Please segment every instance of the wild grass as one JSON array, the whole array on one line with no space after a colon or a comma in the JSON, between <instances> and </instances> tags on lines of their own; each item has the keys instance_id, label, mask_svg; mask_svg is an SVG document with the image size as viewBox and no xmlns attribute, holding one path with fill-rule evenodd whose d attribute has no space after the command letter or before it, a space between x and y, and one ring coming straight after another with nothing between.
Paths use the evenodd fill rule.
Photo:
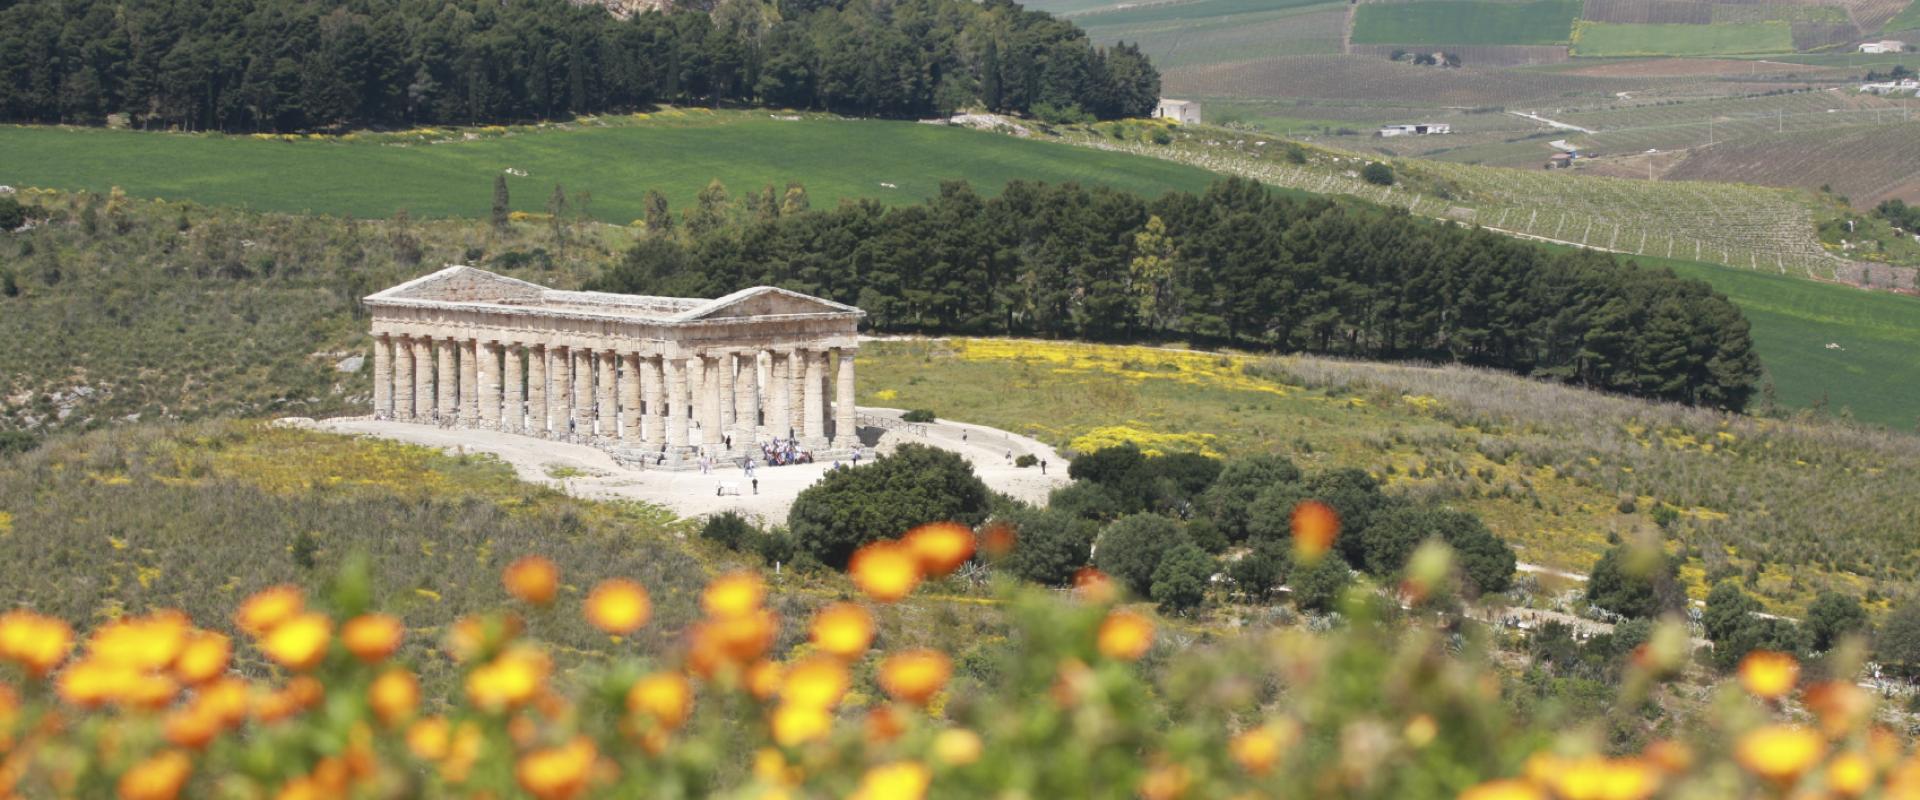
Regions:
<instances>
[{"instance_id":1,"label":"wild grass","mask_svg":"<svg viewBox=\"0 0 1920 800\"><path fill-rule=\"evenodd\" d=\"M1213 178L1198 169L943 126L807 115L785 120L763 112L707 112L697 110L566 126L506 129L500 133L446 129L421 137L258 137L23 126L0 127L0 157L9 184L104 192L117 185L135 197L162 197L280 212L387 218L404 209L417 218L488 217L494 177L507 174L513 210L544 214L555 185L592 197L587 209L599 220L623 225L642 216L645 191L660 190L676 210L686 209L709 181L719 179L737 196L769 186L803 183L817 206L868 197L891 203L917 202L938 193L941 181L965 179L991 195L1012 178L1105 185L1155 195L1171 189L1201 190Z\"/></svg>"}]
</instances>

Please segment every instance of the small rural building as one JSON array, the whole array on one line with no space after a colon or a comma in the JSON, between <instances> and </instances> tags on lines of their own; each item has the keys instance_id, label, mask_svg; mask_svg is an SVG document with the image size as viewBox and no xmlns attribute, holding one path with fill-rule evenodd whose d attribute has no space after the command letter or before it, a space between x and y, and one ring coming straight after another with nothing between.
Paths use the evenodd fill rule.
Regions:
<instances>
[{"instance_id":1,"label":"small rural building","mask_svg":"<svg viewBox=\"0 0 1920 800\"><path fill-rule=\"evenodd\" d=\"M1863 43L1859 45L1859 52L1865 54L1903 53L1907 46L1905 42L1897 40L1883 40L1878 42Z\"/></svg>"},{"instance_id":2,"label":"small rural building","mask_svg":"<svg viewBox=\"0 0 1920 800\"><path fill-rule=\"evenodd\" d=\"M1910 93L1920 94L1920 80L1911 79L1896 81L1890 81L1861 84L1859 92L1880 95Z\"/></svg>"},{"instance_id":3,"label":"small rural building","mask_svg":"<svg viewBox=\"0 0 1920 800\"><path fill-rule=\"evenodd\" d=\"M1416 123L1414 124L1400 124L1383 126L1379 131L1378 135L1384 137L1411 135L1451 134L1450 123Z\"/></svg>"},{"instance_id":4,"label":"small rural building","mask_svg":"<svg viewBox=\"0 0 1920 800\"><path fill-rule=\"evenodd\" d=\"M1571 167L1573 162L1577 157L1576 153L1570 152L1560 152L1550 156L1545 166L1546 169L1563 169Z\"/></svg>"},{"instance_id":5,"label":"small rural building","mask_svg":"<svg viewBox=\"0 0 1920 800\"><path fill-rule=\"evenodd\" d=\"M1183 124L1200 124L1202 120L1199 102L1169 98L1161 98L1152 116L1158 119L1167 119Z\"/></svg>"}]
</instances>

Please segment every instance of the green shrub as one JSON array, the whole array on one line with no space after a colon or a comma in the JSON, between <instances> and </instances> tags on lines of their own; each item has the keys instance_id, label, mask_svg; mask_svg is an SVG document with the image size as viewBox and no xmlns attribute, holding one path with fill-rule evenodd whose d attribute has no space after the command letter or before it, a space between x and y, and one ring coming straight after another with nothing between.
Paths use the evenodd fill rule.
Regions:
<instances>
[{"instance_id":1,"label":"green shrub","mask_svg":"<svg viewBox=\"0 0 1920 800\"><path fill-rule=\"evenodd\" d=\"M972 526L984 521L989 505L988 491L964 457L945 450L912 443L901 445L894 453L863 466L833 471L799 494L789 512L788 524L799 547L829 566L840 569L855 549L875 540L897 536L919 524L936 521L955 521Z\"/></svg>"},{"instance_id":2,"label":"green shrub","mask_svg":"<svg viewBox=\"0 0 1920 800\"><path fill-rule=\"evenodd\" d=\"M1261 542L1231 565L1228 573L1237 589L1251 600L1263 600L1286 581L1292 565L1290 551L1287 545L1277 542Z\"/></svg>"},{"instance_id":3,"label":"green shrub","mask_svg":"<svg viewBox=\"0 0 1920 800\"><path fill-rule=\"evenodd\" d=\"M1107 527L1100 535L1095 553L1097 567L1141 597L1150 597L1154 573L1165 553L1175 545L1186 541L1177 524L1171 519L1158 514L1142 513L1121 518Z\"/></svg>"},{"instance_id":4,"label":"green shrub","mask_svg":"<svg viewBox=\"0 0 1920 800\"><path fill-rule=\"evenodd\" d=\"M913 423L930 423L935 421L936 417L932 411L924 409L914 409L906 412L902 415L901 419L906 422Z\"/></svg>"},{"instance_id":5,"label":"green shrub","mask_svg":"<svg viewBox=\"0 0 1920 800\"><path fill-rule=\"evenodd\" d=\"M1172 613L1185 612L1199 607L1204 600L1206 587L1215 568L1214 560L1191 541L1180 541L1167 550L1152 574L1151 597L1162 611Z\"/></svg>"},{"instance_id":6,"label":"green shrub","mask_svg":"<svg viewBox=\"0 0 1920 800\"><path fill-rule=\"evenodd\" d=\"M1627 617L1653 617L1665 612L1684 610L1686 600L1684 589L1678 582L1679 560L1669 556L1656 546L1623 544L1609 549L1591 570L1585 597L1593 605Z\"/></svg>"},{"instance_id":7,"label":"green shrub","mask_svg":"<svg viewBox=\"0 0 1920 800\"><path fill-rule=\"evenodd\" d=\"M1387 164L1380 162L1373 162L1365 166L1360 173L1363 180L1376 185L1387 186L1392 186L1395 181L1394 169Z\"/></svg>"},{"instance_id":8,"label":"green shrub","mask_svg":"<svg viewBox=\"0 0 1920 800\"><path fill-rule=\"evenodd\" d=\"M1325 612L1336 609L1342 592L1352 583L1352 571L1349 566L1337 553L1329 552L1322 556L1319 561L1310 566L1293 569L1289 585L1292 592L1292 601L1300 610Z\"/></svg>"},{"instance_id":9,"label":"green shrub","mask_svg":"<svg viewBox=\"0 0 1920 800\"><path fill-rule=\"evenodd\" d=\"M1057 509L1040 509L1024 508L1012 511L1004 520L1015 527L1017 544L999 565L1008 572L1024 580L1051 586L1062 586L1070 583L1075 573L1087 564L1094 540L1099 531L1097 523Z\"/></svg>"},{"instance_id":10,"label":"green shrub","mask_svg":"<svg viewBox=\"0 0 1920 800\"><path fill-rule=\"evenodd\" d=\"M1017 468L1028 468L1037 465L1039 460L1036 455L1030 454L1023 454L1015 458L1014 463Z\"/></svg>"},{"instance_id":11,"label":"green shrub","mask_svg":"<svg viewBox=\"0 0 1920 800\"><path fill-rule=\"evenodd\" d=\"M753 543L760 534L758 527L739 513L732 511L727 511L708 517L701 527L700 534L701 538L714 542L730 550L739 550Z\"/></svg>"}]
</instances>

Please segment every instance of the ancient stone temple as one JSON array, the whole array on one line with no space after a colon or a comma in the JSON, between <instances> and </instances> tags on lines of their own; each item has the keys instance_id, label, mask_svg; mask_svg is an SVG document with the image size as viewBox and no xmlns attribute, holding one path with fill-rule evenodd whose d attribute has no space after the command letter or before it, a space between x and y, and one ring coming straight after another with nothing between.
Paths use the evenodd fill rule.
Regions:
<instances>
[{"instance_id":1,"label":"ancient stone temple","mask_svg":"<svg viewBox=\"0 0 1920 800\"><path fill-rule=\"evenodd\" d=\"M374 352L374 415L378 418L497 430L602 446L626 463L649 468L692 468L703 455L723 460L758 453L760 444L775 439L794 439L817 459L838 457L855 443L854 364L857 325L864 312L853 307L773 287L754 287L716 299L643 296L557 290L466 266L453 266L369 296Z\"/></svg>"}]
</instances>

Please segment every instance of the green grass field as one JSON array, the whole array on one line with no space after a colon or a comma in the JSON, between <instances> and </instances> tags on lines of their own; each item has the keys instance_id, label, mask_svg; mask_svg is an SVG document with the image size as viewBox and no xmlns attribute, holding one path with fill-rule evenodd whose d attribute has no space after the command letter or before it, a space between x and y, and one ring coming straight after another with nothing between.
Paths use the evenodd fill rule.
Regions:
<instances>
[{"instance_id":1,"label":"green grass field","mask_svg":"<svg viewBox=\"0 0 1920 800\"><path fill-rule=\"evenodd\" d=\"M1690 56L1789 53L1794 51L1790 23L1776 21L1738 24L1692 25L1670 24L1623 24L1601 23L1582 20L1574 25L1573 52L1575 56L1611 57L1616 56Z\"/></svg>"},{"instance_id":2,"label":"green grass field","mask_svg":"<svg viewBox=\"0 0 1920 800\"><path fill-rule=\"evenodd\" d=\"M1146 5L1089 12L1073 17L1076 24L1089 29L1102 26L1130 25L1155 22L1200 20L1219 17L1298 8L1307 6L1324 4L1327 0L1197 0L1192 2Z\"/></svg>"},{"instance_id":3,"label":"green grass field","mask_svg":"<svg viewBox=\"0 0 1920 800\"><path fill-rule=\"evenodd\" d=\"M1541 45L1567 43L1574 20L1580 16L1582 5L1578 0L1533 0L1529 2L1491 2L1487 0L1428 0L1421 2L1360 5L1356 11L1352 35L1354 44Z\"/></svg>"},{"instance_id":4,"label":"green grass field","mask_svg":"<svg viewBox=\"0 0 1920 800\"><path fill-rule=\"evenodd\" d=\"M1888 22L1883 28L1884 32L1915 30L1920 30L1920 0L1914 2Z\"/></svg>"},{"instance_id":5,"label":"green grass field","mask_svg":"<svg viewBox=\"0 0 1920 800\"><path fill-rule=\"evenodd\" d=\"M1752 325L1752 334L1780 404L1799 408L1823 403L1829 413L1850 412L1856 419L1910 431L1920 420L1920 298L1809 281L1803 278L1690 262L1638 259L1643 262L1670 267L1681 274L1705 280L1738 304Z\"/></svg>"},{"instance_id":6,"label":"green grass field","mask_svg":"<svg viewBox=\"0 0 1920 800\"><path fill-rule=\"evenodd\" d=\"M858 196L894 203L915 202L937 193L940 182L964 178L989 195L1014 179L1106 185L1151 196L1174 190L1200 190L1218 176L1196 168L977 131L908 122L843 120L819 117L783 122L762 113L685 113L681 120L651 120L600 127L487 134L467 142L454 130L432 144L393 140L267 140L244 136L182 135L57 127L0 126L0 183L103 192L117 185L133 196L179 199L273 211L387 217L404 208L417 218L488 215L493 177L509 167L527 174L509 178L513 209L542 212L555 184L592 194L591 211L600 220L622 224L641 216L644 191L657 188L682 210L711 179L721 179L736 196L768 184L804 183L816 207Z\"/></svg>"}]
</instances>

